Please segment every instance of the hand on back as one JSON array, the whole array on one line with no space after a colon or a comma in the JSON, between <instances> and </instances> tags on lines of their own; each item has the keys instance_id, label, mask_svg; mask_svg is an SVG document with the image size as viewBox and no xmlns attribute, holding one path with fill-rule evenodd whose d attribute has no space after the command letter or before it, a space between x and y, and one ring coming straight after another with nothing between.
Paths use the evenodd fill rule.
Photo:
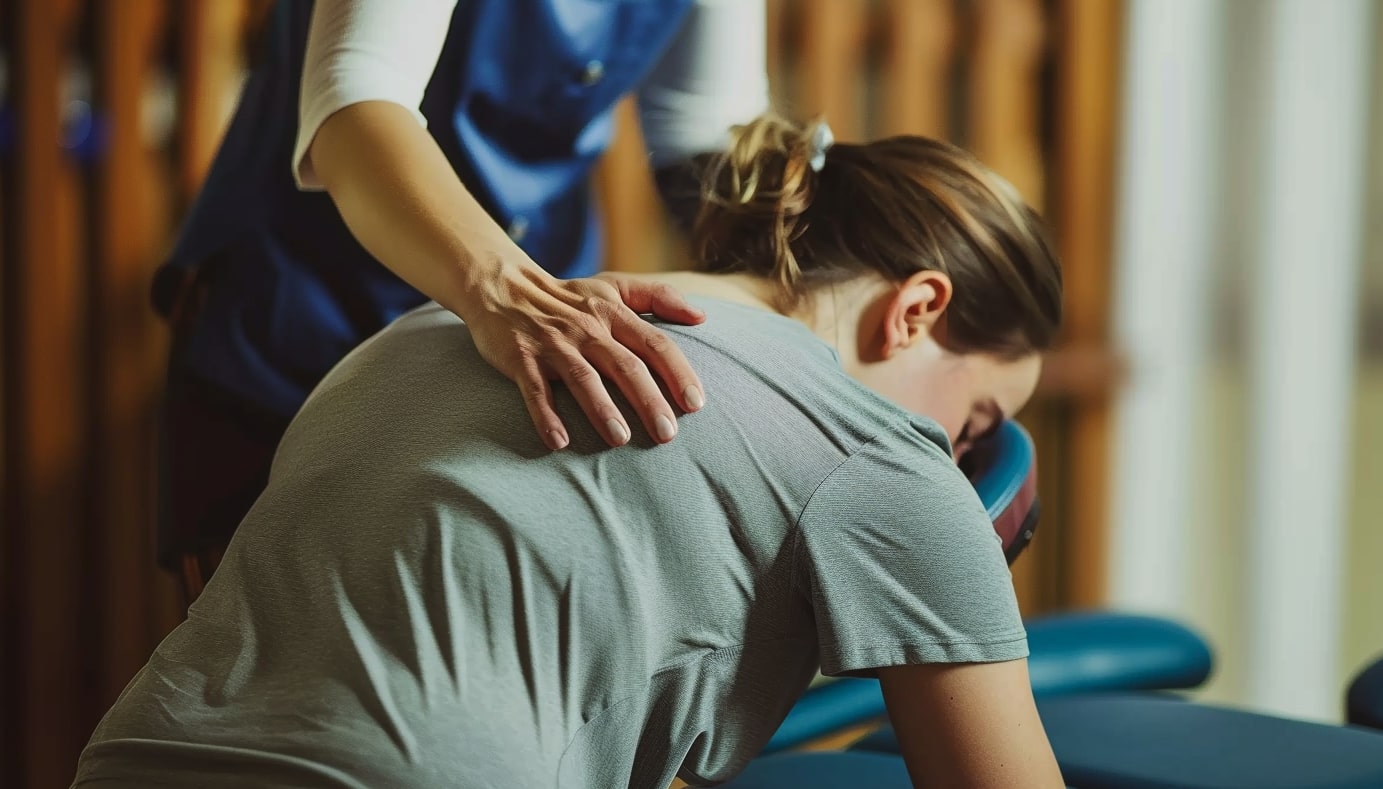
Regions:
<instances>
[{"instance_id":1,"label":"hand on back","mask_svg":"<svg viewBox=\"0 0 1383 789\"><path fill-rule=\"evenodd\" d=\"M474 340L483 357L519 386L533 423L544 443L555 451L570 443L568 431L554 408L552 382L559 381L569 388L594 426L611 446L621 446L631 439L631 429L606 386L612 382L632 406L644 428L659 444L673 440L677 431L677 408L692 413L704 405L704 388L680 349L661 331L639 316L642 312L683 324L700 323L705 317L670 286L609 274L587 279L558 280L530 266L504 266L478 290L465 313ZM669 403L658 383L660 378L675 402Z\"/></svg>"}]
</instances>

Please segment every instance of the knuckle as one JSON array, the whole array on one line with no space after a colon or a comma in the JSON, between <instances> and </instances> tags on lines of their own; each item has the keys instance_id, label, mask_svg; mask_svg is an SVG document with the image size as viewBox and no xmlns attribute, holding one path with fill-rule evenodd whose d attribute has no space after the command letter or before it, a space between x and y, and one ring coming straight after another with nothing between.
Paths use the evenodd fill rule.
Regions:
<instances>
[{"instance_id":1,"label":"knuckle","mask_svg":"<svg viewBox=\"0 0 1383 789\"><path fill-rule=\"evenodd\" d=\"M607 333L605 324L591 314L583 313L574 317L571 323L570 335L579 340L590 340L601 336Z\"/></svg>"},{"instance_id":2,"label":"knuckle","mask_svg":"<svg viewBox=\"0 0 1383 789\"><path fill-rule=\"evenodd\" d=\"M544 403L546 399L545 388L539 380L529 378L520 382L519 387L523 400L530 405L535 405Z\"/></svg>"},{"instance_id":3,"label":"knuckle","mask_svg":"<svg viewBox=\"0 0 1383 789\"><path fill-rule=\"evenodd\" d=\"M590 279L590 289L593 294L607 300L616 300L619 298L620 290L615 281L610 279Z\"/></svg>"},{"instance_id":4,"label":"knuckle","mask_svg":"<svg viewBox=\"0 0 1383 789\"><path fill-rule=\"evenodd\" d=\"M626 354L618 356L614 361L614 366L616 371L620 374L627 377L646 371L646 367L642 360L632 354Z\"/></svg>"},{"instance_id":5,"label":"knuckle","mask_svg":"<svg viewBox=\"0 0 1383 789\"><path fill-rule=\"evenodd\" d=\"M672 346L672 342L664 333L655 331L647 335L645 339L645 347L654 354L661 355L668 351Z\"/></svg>"},{"instance_id":6,"label":"knuckle","mask_svg":"<svg viewBox=\"0 0 1383 789\"><path fill-rule=\"evenodd\" d=\"M588 296L583 300L583 305L587 313L603 318L607 318L612 312L612 301L602 295L597 294Z\"/></svg>"},{"instance_id":7,"label":"knuckle","mask_svg":"<svg viewBox=\"0 0 1383 789\"><path fill-rule=\"evenodd\" d=\"M597 378L598 374L591 366L583 361L571 363L568 368L566 379L573 385L580 385L588 383Z\"/></svg>"},{"instance_id":8,"label":"knuckle","mask_svg":"<svg viewBox=\"0 0 1383 789\"><path fill-rule=\"evenodd\" d=\"M550 323L543 326L537 335L535 345L541 348L544 352L563 347L569 343L573 332L567 327L558 324Z\"/></svg>"}]
</instances>

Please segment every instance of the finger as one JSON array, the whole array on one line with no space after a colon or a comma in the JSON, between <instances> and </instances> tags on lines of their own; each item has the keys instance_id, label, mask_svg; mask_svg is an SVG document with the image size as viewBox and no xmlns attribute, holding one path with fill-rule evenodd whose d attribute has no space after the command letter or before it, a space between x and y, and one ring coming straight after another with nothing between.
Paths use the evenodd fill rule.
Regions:
<instances>
[{"instance_id":1,"label":"finger","mask_svg":"<svg viewBox=\"0 0 1383 789\"><path fill-rule=\"evenodd\" d=\"M663 332L637 316L630 314L616 319L610 328L614 338L642 359L663 382L683 411L690 413L700 410L705 404L704 388L692 366L678 345Z\"/></svg>"},{"instance_id":2,"label":"finger","mask_svg":"<svg viewBox=\"0 0 1383 789\"><path fill-rule=\"evenodd\" d=\"M583 356L573 353L558 357L549 362L549 366L555 369L590 421L611 446L622 446L630 440L631 433L623 416L608 393L597 369Z\"/></svg>"},{"instance_id":3,"label":"finger","mask_svg":"<svg viewBox=\"0 0 1383 789\"><path fill-rule=\"evenodd\" d=\"M705 313L689 303L679 291L668 284L615 276L602 277L615 286L623 303L634 312L652 314L663 320L690 325L699 324L705 320Z\"/></svg>"},{"instance_id":4,"label":"finger","mask_svg":"<svg viewBox=\"0 0 1383 789\"><path fill-rule=\"evenodd\" d=\"M570 443L566 428L555 410L551 385L547 377L536 358L527 357L517 383L532 421L539 434L540 438L549 449L556 451L564 448Z\"/></svg>"},{"instance_id":5,"label":"finger","mask_svg":"<svg viewBox=\"0 0 1383 789\"><path fill-rule=\"evenodd\" d=\"M648 433L659 443L667 443L675 438L677 430L676 415L644 361L612 337L608 342L588 347L586 356L604 375L615 383L635 410Z\"/></svg>"}]
</instances>

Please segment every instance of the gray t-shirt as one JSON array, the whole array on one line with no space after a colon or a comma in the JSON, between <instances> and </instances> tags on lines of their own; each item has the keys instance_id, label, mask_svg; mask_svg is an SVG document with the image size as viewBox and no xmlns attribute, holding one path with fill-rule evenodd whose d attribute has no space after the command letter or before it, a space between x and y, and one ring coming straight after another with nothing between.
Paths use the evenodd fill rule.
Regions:
<instances>
[{"instance_id":1,"label":"gray t-shirt","mask_svg":"<svg viewBox=\"0 0 1383 789\"><path fill-rule=\"evenodd\" d=\"M556 396L573 445L555 454L541 446L514 385L480 359L462 323L433 304L409 314L350 354L319 386L285 434L267 490L245 519L218 571L184 623L163 642L102 722L80 761L79 786L497 787L666 787L675 773L694 785L725 780L754 758L815 672L868 675L876 667L914 663L1010 660L1026 656L1026 640L1000 544L976 495L948 456L946 436L932 421L906 413L847 377L832 350L795 321L748 307L699 299L709 316L702 327L666 326L706 384L708 406L682 419L676 441L656 446L640 434L623 449L607 449L565 391Z\"/></svg>"}]
</instances>

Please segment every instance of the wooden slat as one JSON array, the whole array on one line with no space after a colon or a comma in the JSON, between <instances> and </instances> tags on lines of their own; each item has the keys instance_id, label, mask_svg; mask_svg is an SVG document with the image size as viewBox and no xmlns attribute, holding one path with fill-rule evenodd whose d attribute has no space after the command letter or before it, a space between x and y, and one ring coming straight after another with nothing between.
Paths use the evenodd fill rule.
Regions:
<instances>
[{"instance_id":1,"label":"wooden slat","mask_svg":"<svg viewBox=\"0 0 1383 789\"><path fill-rule=\"evenodd\" d=\"M618 271L654 271L667 269L667 224L664 210L654 182L638 120L636 104L632 96L620 102L615 111L617 128L614 140L596 168L595 179L597 198L601 206L605 238L605 268Z\"/></svg>"},{"instance_id":2,"label":"wooden slat","mask_svg":"<svg viewBox=\"0 0 1383 789\"><path fill-rule=\"evenodd\" d=\"M886 42L882 70L883 91L879 112L880 135L915 134L946 140L950 135L950 106L952 75L957 45L957 23L954 0L887 0L881 16L881 36Z\"/></svg>"},{"instance_id":3,"label":"wooden slat","mask_svg":"<svg viewBox=\"0 0 1383 789\"><path fill-rule=\"evenodd\" d=\"M787 61L790 51L787 41L789 36L788 29L790 18L790 3L786 0L766 0L766 50L767 66L771 95L776 105L783 104L782 100L789 94L787 83L789 72Z\"/></svg>"},{"instance_id":4,"label":"wooden slat","mask_svg":"<svg viewBox=\"0 0 1383 789\"><path fill-rule=\"evenodd\" d=\"M1036 397L1051 399L1056 398L1081 400L1083 405L1097 405L1111 396L1123 382L1127 371L1124 360L1115 354L1102 342L1069 342L1046 357L1036 392Z\"/></svg>"},{"instance_id":5,"label":"wooden slat","mask_svg":"<svg viewBox=\"0 0 1383 789\"><path fill-rule=\"evenodd\" d=\"M18 544L13 565L22 606L17 623L23 639L9 647L20 652L16 676L4 679L19 682L18 704L22 722L18 735L20 767L30 787L66 786L82 743L85 648L81 633L90 604L80 597L85 575L82 522L88 490L82 456L87 418L83 394L89 391L87 333L80 185L77 170L60 152L60 80L68 59L80 6L75 0L18 3L15 9L17 59L14 70L21 151L16 164L14 285L12 357L5 360L15 378L12 407L19 465L11 476L16 481Z\"/></svg>"},{"instance_id":6,"label":"wooden slat","mask_svg":"<svg viewBox=\"0 0 1383 789\"><path fill-rule=\"evenodd\" d=\"M14 315L10 299L13 288L10 249L11 240L7 196L12 170L13 153L0 150L0 629L0 641L10 644L11 648L0 648L0 763L9 766L0 769L0 776L17 781L20 758L19 738L22 725L19 716L18 678L19 674L17 650L12 647L18 636L18 597L14 593L18 578L15 560L20 552L17 503L14 496L17 488L11 475L18 467L12 460L13 445L10 436L12 427L10 388L14 383L10 360L16 357L10 343L11 337L10 324ZM14 46L12 32L10 0L0 0L0 46L7 73L13 74ZM5 110L13 109L13 88L4 96Z\"/></svg>"},{"instance_id":7,"label":"wooden slat","mask_svg":"<svg viewBox=\"0 0 1383 789\"><path fill-rule=\"evenodd\" d=\"M1044 60L1045 20L1039 0L977 0L972 4L974 31L967 77L966 141L970 149L991 168L1011 182L1031 205L1041 206L1045 184L1045 169L1040 142L1039 74ZM1057 561L1060 538L1053 526L1061 522L1053 516L1063 503L1057 468L1040 465L1041 498L1044 509L1039 536L1012 569L1015 591L1025 616L1045 611L1051 603L1043 593L1053 572L1060 572ZM1027 419L1037 441L1049 446L1056 437L1048 409L1038 408ZM1053 395L1050 363L1044 381L1047 398Z\"/></svg>"},{"instance_id":8,"label":"wooden slat","mask_svg":"<svg viewBox=\"0 0 1383 789\"><path fill-rule=\"evenodd\" d=\"M275 5L283 0L240 0L243 4L243 14L240 26L242 45L246 47L247 54L257 45Z\"/></svg>"},{"instance_id":9,"label":"wooden slat","mask_svg":"<svg viewBox=\"0 0 1383 789\"><path fill-rule=\"evenodd\" d=\"M1044 166L1040 141L1039 112L1039 81L1046 41L1046 24L1040 0L974 0L975 38L969 75L968 144L975 154L990 167L1011 182L1029 203L1040 209L1044 201Z\"/></svg>"},{"instance_id":10,"label":"wooden slat","mask_svg":"<svg viewBox=\"0 0 1383 789\"><path fill-rule=\"evenodd\" d=\"M1059 5L1058 83L1055 152L1062 173L1054 208L1062 229L1059 242L1066 278L1065 294L1067 300L1065 320L1067 335L1079 341L1103 340L1107 336L1109 320L1110 262L1114 191L1115 104L1118 78L1118 4L1100 0L1063 0Z\"/></svg>"},{"instance_id":11,"label":"wooden slat","mask_svg":"<svg viewBox=\"0 0 1383 789\"><path fill-rule=\"evenodd\" d=\"M94 525L102 559L98 569L104 614L101 621L101 692L91 705L100 709L110 704L174 622L166 616L172 594L171 578L159 572L153 560L154 488L154 418L164 353L163 332L149 306L148 284L171 230L170 193L176 184L166 154L149 148L141 123L147 102L160 99L148 89L154 85L168 9L167 0L125 0L117 7L101 5L99 91L102 110L110 125L110 146L97 169L94 276L99 300L93 313L98 326L94 373L100 398L97 407L98 508Z\"/></svg>"},{"instance_id":12,"label":"wooden slat","mask_svg":"<svg viewBox=\"0 0 1383 789\"><path fill-rule=\"evenodd\" d=\"M178 10L179 127L178 132L178 176L181 194L188 200L195 195L205 178L233 112L247 65L245 38L249 29L258 26L260 9L252 7L243 0L218 0L214 2L179 3Z\"/></svg>"},{"instance_id":13,"label":"wooden slat","mask_svg":"<svg viewBox=\"0 0 1383 789\"><path fill-rule=\"evenodd\" d=\"M1082 495L1082 490L1075 486L1066 471L1067 437L1072 401L1062 398L1034 398L1019 417L1033 437L1037 449L1038 491L1041 510L1037 534L1029 548L1013 566L1015 587L1023 615L1029 617L1068 607L1063 595L1063 579L1068 571L1066 564L1068 531L1065 527L1071 500Z\"/></svg>"},{"instance_id":14,"label":"wooden slat","mask_svg":"<svg viewBox=\"0 0 1383 789\"><path fill-rule=\"evenodd\" d=\"M795 114L807 117L824 114L836 138L843 141L861 141L867 133L864 76L867 54L865 43L869 25L870 7L864 0L801 0L800 48L796 61L797 68L796 87L798 94L793 100Z\"/></svg>"},{"instance_id":15,"label":"wooden slat","mask_svg":"<svg viewBox=\"0 0 1383 789\"><path fill-rule=\"evenodd\" d=\"M1060 231L1058 242L1064 266L1067 338L1071 342L1097 348L1108 343L1111 228L1113 220L1114 185L1112 176L1116 135L1115 109L1120 65L1119 53L1120 5L1106 0L1062 0L1058 5L1060 43L1057 62L1056 158L1062 175L1055 196ZM1078 606L1100 605L1105 599L1108 532L1110 411L1107 400L1093 399L1072 413L1068 475L1082 483L1081 495L1069 502L1069 572L1065 578L1068 603Z\"/></svg>"}]
</instances>

